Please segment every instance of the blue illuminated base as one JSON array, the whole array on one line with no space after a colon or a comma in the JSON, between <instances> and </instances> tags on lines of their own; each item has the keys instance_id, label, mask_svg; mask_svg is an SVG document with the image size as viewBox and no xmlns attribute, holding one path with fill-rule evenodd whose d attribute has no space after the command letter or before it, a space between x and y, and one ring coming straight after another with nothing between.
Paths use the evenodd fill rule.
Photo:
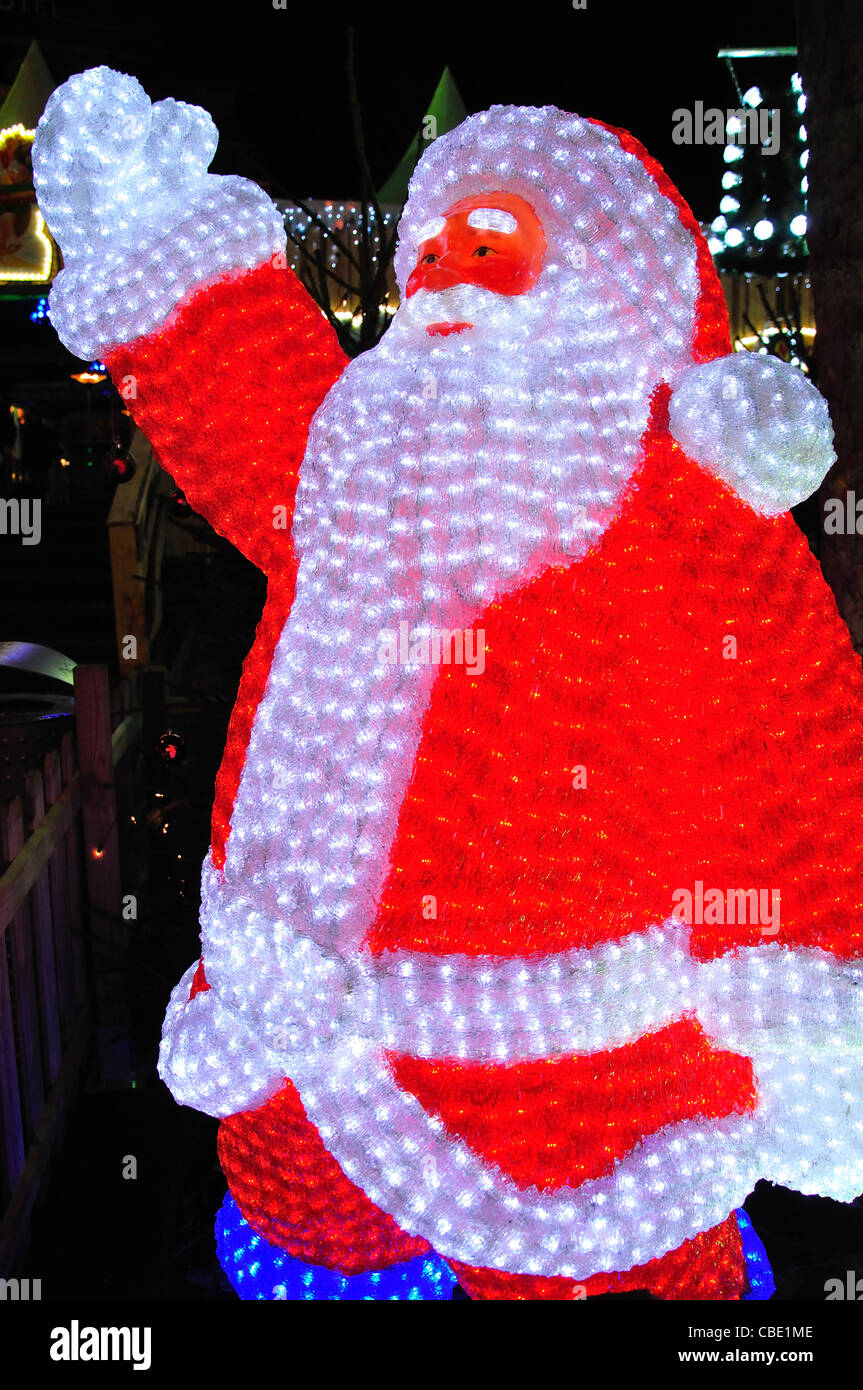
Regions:
<instances>
[{"instance_id":1,"label":"blue illuminated base","mask_svg":"<svg viewBox=\"0 0 863 1390\"><path fill-rule=\"evenodd\" d=\"M308 1264L271 1245L246 1222L229 1192L216 1218L215 1233L219 1261L240 1299L249 1301L350 1300L449 1300L457 1281L449 1267L437 1254L424 1255L377 1272L346 1276L324 1267ZM734 1211L740 1231L749 1289L741 1297L749 1301L769 1299L776 1288L766 1251L744 1209Z\"/></svg>"},{"instance_id":2,"label":"blue illuminated base","mask_svg":"<svg viewBox=\"0 0 863 1390\"><path fill-rule=\"evenodd\" d=\"M457 1281L449 1266L435 1254L423 1255L377 1272L346 1276L324 1267L308 1264L270 1244L245 1221L229 1192L216 1218L215 1230L218 1259L234 1289L242 1300L329 1300L449 1300Z\"/></svg>"},{"instance_id":3,"label":"blue illuminated base","mask_svg":"<svg viewBox=\"0 0 863 1390\"><path fill-rule=\"evenodd\" d=\"M775 1291L775 1282L764 1245L758 1237L746 1212L742 1208L734 1210L738 1222L746 1265L749 1288L741 1297L745 1301L768 1300Z\"/></svg>"}]
</instances>

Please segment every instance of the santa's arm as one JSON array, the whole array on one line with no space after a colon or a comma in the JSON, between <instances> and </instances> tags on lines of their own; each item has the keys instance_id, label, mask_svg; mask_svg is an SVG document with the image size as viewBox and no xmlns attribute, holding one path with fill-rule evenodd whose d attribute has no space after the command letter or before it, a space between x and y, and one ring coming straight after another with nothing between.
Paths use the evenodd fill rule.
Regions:
<instances>
[{"instance_id":1,"label":"santa's arm","mask_svg":"<svg viewBox=\"0 0 863 1390\"><path fill-rule=\"evenodd\" d=\"M290 539L294 494L311 417L347 362L330 324L287 266L282 216L264 192L248 180L207 174L218 136L210 116L199 108L168 100L152 104L136 79L101 67L70 78L50 98L34 141L34 176L41 209L64 254L64 269L54 282L50 299L50 318L65 345L82 358L101 358L162 463L185 492L191 505L263 570L289 580L294 565Z\"/></svg>"},{"instance_id":2,"label":"santa's arm","mask_svg":"<svg viewBox=\"0 0 863 1390\"><path fill-rule=\"evenodd\" d=\"M296 567L291 542L294 498L312 416L346 361L332 330L293 272L277 257L253 269L230 275L184 299L167 325L130 344L117 345L103 356L118 389L133 388L132 414L153 445L161 464L183 488L189 503L264 572L286 582Z\"/></svg>"}]
</instances>

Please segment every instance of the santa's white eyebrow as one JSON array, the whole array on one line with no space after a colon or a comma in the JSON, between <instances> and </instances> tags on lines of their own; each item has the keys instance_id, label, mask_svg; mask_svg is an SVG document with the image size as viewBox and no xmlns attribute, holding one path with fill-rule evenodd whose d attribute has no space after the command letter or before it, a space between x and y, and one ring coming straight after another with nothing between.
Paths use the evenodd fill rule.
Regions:
<instances>
[{"instance_id":1,"label":"santa's white eyebrow","mask_svg":"<svg viewBox=\"0 0 863 1390\"><path fill-rule=\"evenodd\" d=\"M513 233L517 228L517 220L513 215L501 209L490 208L478 208L471 211L468 217L468 225L476 229L491 230L503 233Z\"/></svg>"},{"instance_id":2,"label":"santa's white eyebrow","mask_svg":"<svg viewBox=\"0 0 863 1390\"><path fill-rule=\"evenodd\" d=\"M439 217L432 220L420 227L417 233L416 240L418 245L436 236L444 229L445 223L444 218Z\"/></svg>"}]
</instances>

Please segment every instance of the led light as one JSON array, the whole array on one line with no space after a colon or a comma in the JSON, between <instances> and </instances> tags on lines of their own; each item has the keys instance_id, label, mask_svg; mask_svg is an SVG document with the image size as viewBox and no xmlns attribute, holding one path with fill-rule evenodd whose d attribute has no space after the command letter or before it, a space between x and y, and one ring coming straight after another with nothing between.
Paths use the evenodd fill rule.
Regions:
<instances>
[{"instance_id":1,"label":"led light","mask_svg":"<svg viewBox=\"0 0 863 1390\"><path fill-rule=\"evenodd\" d=\"M137 80L102 66L70 78L50 95L33 141L33 174L39 207L63 249L64 268L54 280L50 296L51 320L66 345L78 356L90 359L116 343L130 341L158 327L182 295L227 269L250 268L285 249L281 215L268 197L248 180L207 174L218 136L209 114L198 107L169 99L152 105ZM92 247L102 248L94 261Z\"/></svg>"},{"instance_id":2,"label":"led light","mask_svg":"<svg viewBox=\"0 0 863 1390\"><path fill-rule=\"evenodd\" d=\"M35 136L35 131L18 123L0 130L0 166L4 174L3 182L12 201L7 207L10 224L0 267L0 282L36 282L49 280L53 264L53 250L41 213L33 205L32 196L28 199L25 191L30 181L27 159L21 157L23 152L29 150ZM23 215L24 227L13 225L14 219Z\"/></svg>"},{"instance_id":3,"label":"led light","mask_svg":"<svg viewBox=\"0 0 863 1390\"><path fill-rule=\"evenodd\" d=\"M740 201L729 194L721 198L720 207L721 212L726 214L738 211L740 207Z\"/></svg>"},{"instance_id":4,"label":"led light","mask_svg":"<svg viewBox=\"0 0 863 1390\"><path fill-rule=\"evenodd\" d=\"M516 231L518 225L515 217L504 211L493 208L479 208L470 212L467 219L468 225L474 228L492 230L504 233L512 233Z\"/></svg>"},{"instance_id":5,"label":"led light","mask_svg":"<svg viewBox=\"0 0 863 1390\"><path fill-rule=\"evenodd\" d=\"M107 379L107 373L103 371L95 371L91 368L82 372L70 374L71 379L81 384L96 384Z\"/></svg>"},{"instance_id":6,"label":"led light","mask_svg":"<svg viewBox=\"0 0 863 1390\"><path fill-rule=\"evenodd\" d=\"M807 218L804 214L799 214L792 219L790 223L790 229L793 235L797 237L802 237L806 235L807 229Z\"/></svg>"},{"instance_id":7,"label":"led light","mask_svg":"<svg viewBox=\"0 0 863 1390\"><path fill-rule=\"evenodd\" d=\"M426 241L437 236L443 231L445 224L444 218L439 217L432 220L419 229L417 236L417 245L420 245Z\"/></svg>"},{"instance_id":8,"label":"led light","mask_svg":"<svg viewBox=\"0 0 863 1390\"><path fill-rule=\"evenodd\" d=\"M723 158L726 163L733 163L741 160L744 156L744 151L742 147L735 145L726 145L723 152Z\"/></svg>"},{"instance_id":9,"label":"led light","mask_svg":"<svg viewBox=\"0 0 863 1390\"><path fill-rule=\"evenodd\" d=\"M220 1118L219 1155L233 1195L219 1220L222 1256L243 1296L373 1297L392 1277L397 1297L450 1287L443 1259L479 1297L571 1297L573 1280L655 1288L661 1297L741 1297L751 1263L746 1227L732 1214L762 1176L845 1200L863 1188L860 1130L863 968L849 964L860 891L847 874L863 792L846 740L853 657L803 536L784 512L818 486L834 457L826 405L802 373L760 352L731 353L722 287L692 214L632 137L550 108L493 108L433 141L416 167L399 228L395 275L403 291L424 233L461 197L516 191L541 221L547 250L536 284L519 296L460 282L403 299L378 347L346 363L322 314L279 260L281 219L252 185L206 174L215 134L206 112L148 100L136 82L97 68L54 92L37 139L37 177L66 259L51 305L62 335L137 388L131 408L193 504L268 575L269 595L232 719L201 883L202 954L170 995L158 1065L175 1098ZM702 865L735 882L781 880L782 943L742 916L685 923L670 914L679 876ZM825 776L841 805L836 854L812 856ZM87 198L68 199L72 170L86 179ZM723 642L737 633L745 660L725 659ZM724 226L724 246L743 244L743 232ZM798 653L828 652L817 670Z\"/></svg>"},{"instance_id":10,"label":"led light","mask_svg":"<svg viewBox=\"0 0 863 1390\"><path fill-rule=\"evenodd\" d=\"M748 106L754 108L761 104L763 98L760 89L756 86L751 86L743 95L743 103Z\"/></svg>"},{"instance_id":11,"label":"led light","mask_svg":"<svg viewBox=\"0 0 863 1390\"><path fill-rule=\"evenodd\" d=\"M671 403L672 431L693 457L708 460L752 506L771 515L788 509L809 496L823 478L833 458L832 433L825 401L800 372L790 370L778 357L758 363L756 354L741 352L724 362L707 363L680 386ZM721 462L717 443L721 433L727 443ZM733 464L726 449L732 443Z\"/></svg>"},{"instance_id":12,"label":"led light","mask_svg":"<svg viewBox=\"0 0 863 1390\"><path fill-rule=\"evenodd\" d=\"M447 1264L430 1253L375 1272L346 1276L332 1269L305 1263L270 1244L245 1221L229 1193L216 1218L216 1243L219 1260L238 1295L243 1301L435 1301L451 1299L457 1280Z\"/></svg>"},{"instance_id":13,"label":"led light","mask_svg":"<svg viewBox=\"0 0 863 1390\"><path fill-rule=\"evenodd\" d=\"M766 218L763 218L755 223L753 230L755 237L759 240L766 240L773 235L774 227L773 222Z\"/></svg>"},{"instance_id":14,"label":"led light","mask_svg":"<svg viewBox=\"0 0 863 1390\"><path fill-rule=\"evenodd\" d=\"M722 175L722 187L727 190L740 185L742 181L742 176L735 171L729 170Z\"/></svg>"}]
</instances>

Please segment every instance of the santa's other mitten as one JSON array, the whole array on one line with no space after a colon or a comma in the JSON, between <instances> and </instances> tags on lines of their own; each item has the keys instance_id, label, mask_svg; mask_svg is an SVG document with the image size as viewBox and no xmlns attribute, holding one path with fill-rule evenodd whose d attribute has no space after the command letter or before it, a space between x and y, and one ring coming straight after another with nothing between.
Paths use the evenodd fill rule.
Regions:
<instances>
[{"instance_id":1,"label":"santa's other mitten","mask_svg":"<svg viewBox=\"0 0 863 1390\"><path fill-rule=\"evenodd\" d=\"M727 483L756 510L768 516L782 513L809 497L820 484L837 456L832 448L833 432L826 402L801 371L772 356L743 351L693 367L676 383L670 403L670 432L690 457Z\"/></svg>"},{"instance_id":2,"label":"santa's other mitten","mask_svg":"<svg viewBox=\"0 0 863 1390\"><path fill-rule=\"evenodd\" d=\"M195 975L199 967L196 961L185 973L172 991L164 1022L158 1062L159 1075L178 1103L191 1106L214 1117L224 1117L241 1111L254 1109L279 1091L284 1082L285 1064L256 1032L243 1015L226 1007L217 993L209 988L190 998Z\"/></svg>"},{"instance_id":3,"label":"santa's other mitten","mask_svg":"<svg viewBox=\"0 0 863 1390\"><path fill-rule=\"evenodd\" d=\"M209 113L198 107L169 99L152 104L137 79L103 66L72 76L51 95L39 124L33 146L34 179L39 206L63 253L65 269L55 279L50 295L49 316L65 346L82 358L100 357L110 346L131 341L157 328L190 290L228 270L249 269L285 251L282 215L263 191L245 178L207 174L219 137Z\"/></svg>"}]
</instances>

